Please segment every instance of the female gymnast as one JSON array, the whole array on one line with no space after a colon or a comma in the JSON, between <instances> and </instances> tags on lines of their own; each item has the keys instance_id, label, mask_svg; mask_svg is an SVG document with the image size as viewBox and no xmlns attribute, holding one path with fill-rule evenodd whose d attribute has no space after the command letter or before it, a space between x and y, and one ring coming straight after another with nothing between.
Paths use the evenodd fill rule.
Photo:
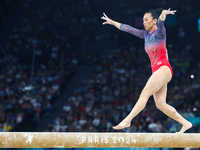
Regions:
<instances>
[{"instance_id":1,"label":"female gymnast","mask_svg":"<svg viewBox=\"0 0 200 150\"><path fill-rule=\"evenodd\" d=\"M145 30L140 30L125 24L122 24L111 19L107 17L105 13L102 14L104 15L100 18L107 21L103 23L103 25L108 24L113 25L119 29L126 32L130 33L136 36L145 40L145 50L149 57L151 62L152 74L146 84L141 93L137 102L127 117L121 122L116 126L113 127L113 129L119 130L130 126L132 119L142 111L145 107L148 100L151 95L153 95L155 103L156 103L156 107L168 116L182 124L182 127L180 131L175 133L183 133L192 127L192 124L185 119L171 106L166 103L167 87L167 83L171 80L173 73L171 66L168 60L168 55L166 47L166 33L164 25L165 18L169 14L175 15L176 10L167 9L169 10L151 10L146 12L143 17L143 23Z\"/></svg>"}]
</instances>

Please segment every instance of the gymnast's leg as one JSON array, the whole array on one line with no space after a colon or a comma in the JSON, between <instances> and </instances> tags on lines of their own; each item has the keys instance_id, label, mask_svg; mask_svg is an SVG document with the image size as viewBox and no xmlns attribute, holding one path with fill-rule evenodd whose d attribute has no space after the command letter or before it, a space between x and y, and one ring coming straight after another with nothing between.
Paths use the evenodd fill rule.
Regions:
<instances>
[{"instance_id":1,"label":"gymnast's leg","mask_svg":"<svg viewBox=\"0 0 200 150\"><path fill-rule=\"evenodd\" d=\"M167 84L165 85L158 91L154 94L153 95L156 105L156 107L168 116L173 119L182 124L182 127L180 131L176 133L182 133L186 131L187 130L192 127L192 124L182 117L175 109L176 108L174 108L166 103L167 88Z\"/></svg>"},{"instance_id":2,"label":"gymnast's leg","mask_svg":"<svg viewBox=\"0 0 200 150\"><path fill-rule=\"evenodd\" d=\"M147 82L144 88L141 93L139 98L137 102L130 113L129 114L123 121L116 126L113 127L113 129L119 130L130 126L130 123L132 119L144 109L149 98L152 95L158 91L171 80L172 76L171 71L168 66L161 66L157 71L153 73Z\"/></svg>"}]
</instances>

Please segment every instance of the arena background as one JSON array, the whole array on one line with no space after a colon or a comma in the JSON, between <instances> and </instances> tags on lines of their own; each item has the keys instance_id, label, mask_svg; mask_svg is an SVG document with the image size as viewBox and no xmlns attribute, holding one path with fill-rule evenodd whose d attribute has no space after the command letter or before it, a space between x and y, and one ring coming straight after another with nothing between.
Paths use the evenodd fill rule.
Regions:
<instances>
[{"instance_id":1,"label":"arena background","mask_svg":"<svg viewBox=\"0 0 200 150\"><path fill-rule=\"evenodd\" d=\"M144 45L143 41L129 34L120 31L110 25L102 25L101 17L104 11L111 19L142 29L142 19L143 15L147 10L161 8L166 9L170 8L177 11L176 15L167 17L165 24L167 32L167 46L170 62L174 71L174 75L168 86L167 102L178 110L178 112L193 123L194 127L186 132L191 133L200 133L200 64L199 60L200 50L200 19L199 0L123 0L47 0L0 0L0 7L0 93L0 130L3 132L116 132L111 127L121 121L132 108L151 73L150 62L148 57L144 50ZM173 133L180 129L180 125L167 117L155 107L154 101L151 96L146 108L137 117L133 119L131 127L121 132L158 132Z\"/></svg>"}]
</instances>

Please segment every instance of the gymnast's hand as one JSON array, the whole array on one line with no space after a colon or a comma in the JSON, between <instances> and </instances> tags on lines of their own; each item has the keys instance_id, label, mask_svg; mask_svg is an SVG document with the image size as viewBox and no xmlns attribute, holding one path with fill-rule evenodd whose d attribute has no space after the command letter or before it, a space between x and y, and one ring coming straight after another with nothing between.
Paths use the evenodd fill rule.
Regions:
<instances>
[{"instance_id":1,"label":"gymnast's hand","mask_svg":"<svg viewBox=\"0 0 200 150\"><path fill-rule=\"evenodd\" d=\"M160 16L160 20L164 21L165 20L167 15L169 14L174 15L176 11L177 10L171 10L171 8L167 9L169 10L163 10Z\"/></svg>"},{"instance_id":2,"label":"gymnast's hand","mask_svg":"<svg viewBox=\"0 0 200 150\"><path fill-rule=\"evenodd\" d=\"M107 21L102 23L104 24L102 25L109 24L113 25L113 20L111 20L111 19L107 17L105 13L102 14L104 15L100 18Z\"/></svg>"},{"instance_id":3,"label":"gymnast's hand","mask_svg":"<svg viewBox=\"0 0 200 150\"><path fill-rule=\"evenodd\" d=\"M175 14L176 10L171 10L171 8L167 9L169 10L164 10L161 12L165 14L164 15L172 14L173 16Z\"/></svg>"}]
</instances>

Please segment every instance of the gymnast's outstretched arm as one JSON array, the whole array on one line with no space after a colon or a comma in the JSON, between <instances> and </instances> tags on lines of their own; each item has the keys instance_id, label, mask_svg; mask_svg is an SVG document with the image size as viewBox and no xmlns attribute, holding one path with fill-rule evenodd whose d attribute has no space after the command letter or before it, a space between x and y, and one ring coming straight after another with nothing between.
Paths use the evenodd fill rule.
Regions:
<instances>
[{"instance_id":1,"label":"gymnast's outstretched arm","mask_svg":"<svg viewBox=\"0 0 200 150\"><path fill-rule=\"evenodd\" d=\"M158 29L157 36L157 37L161 38L165 38L166 37L166 33L164 25L164 21L165 21L167 15L170 14L174 15L176 11L177 10L170 10L170 8L167 10L163 10L160 16L159 17L157 24Z\"/></svg>"},{"instance_id":2,"label":"gymnast's outstretched arm","mask_svg":"<svg viewBox=\"0 0 200 150\"><path fill-rule=\"evenodd\" d=\"M133 27L129 25L123 24L115 21L107 17L105 13L102 14L104 15L100 18L107 21L102 24L109 24L113 25L117 28L125 32L127 32L136 36L137 37L144 39L144 34L145 30L140 30Z\"/></svg>"}]
</instances>

